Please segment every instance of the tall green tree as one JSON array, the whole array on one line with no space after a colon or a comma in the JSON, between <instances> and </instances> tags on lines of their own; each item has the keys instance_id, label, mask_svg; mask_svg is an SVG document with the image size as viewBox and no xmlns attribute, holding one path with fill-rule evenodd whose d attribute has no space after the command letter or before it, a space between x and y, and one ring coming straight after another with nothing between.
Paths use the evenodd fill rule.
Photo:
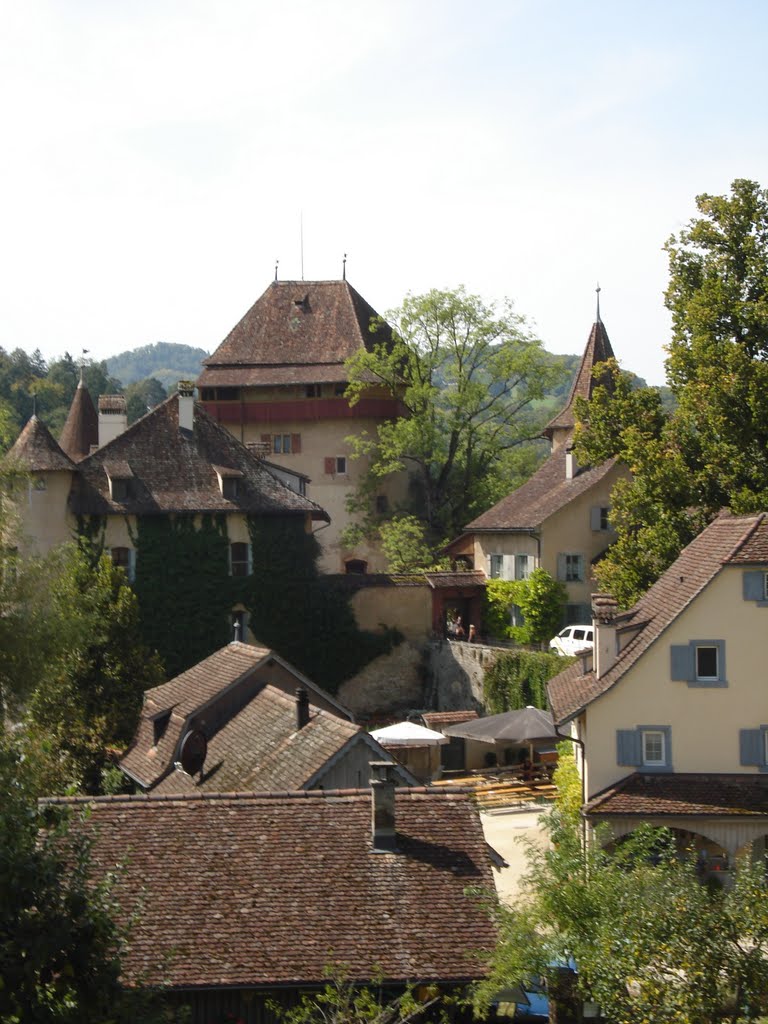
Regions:
<instances>
[{"instance_id":1,"label":"tall green tree","mask_svg":"<svg viewBox=\"0 0 768 1024\"><path fill-rule=\"evenodd\" d=\"M506 300L499 309L460 288L453 290L434 290L419 296L408 295L401 307L386 314L385 321L393 326L392 344L378 343L371 352L361 349L347 364L350 382L347 394L354 405L374 383L402 404L404 415L379 425L375 434L350 439L357 455L367 455L372 461L357 507L366 508L380 480L395 471L408 470L412 481L411 504L405 511L418 514L434 540L454 535L475 515L487 507L487 494L497 476L503 475L508 456L525 441L537 436L542 425L535 406L562 374L562 367L549 359L523 319Z\"/></svg>"},{"instance_id":2,"label":"tall green tree","mask_svg":"<svg viewBox=\"0 0 768 1024\"><path fill-rule=\"evenodd\" d=\"M587 408L583 403L577 410L583 422L576 443L582 460L593 464L616 454L631 470L634 478L617 485L612 498L611 520L619 539L596 570L601 587L612 591L624 606L630 605L668 567L680 551L724 506L740 514L768 508L768 193L755 181L735 180L728 196L700 195L696 201L699 215L665 244L671 274L665 302L672 314L672 334L666 366L676 407L666 414L654 389L634 390L618 376L615 399L599 392Z\"/></svg>"},{"instance_id":3,"label":"tall green tree","mask_svg":"<svg viewBox=\"0 0 768 1024\"><path fill-rule=\"evenodd\" d=\"M59 628L59 650L29 698L25 727L39 750L47 750L51 759L65 767L64 783L71 782L90 792L98 792L111 750L122 750L132 738L138 719L144 690L165 680L161 662L141 641L138 603L122 569L115 567L108 555L102 555L95 565L82 548L72 548L63 572L50 583L54 609L63 628Z\"/></svg>"},{"instance_id":4,"label":"tall green tree","mask_svg":"<svg viewBox=\"0 0 768 1024\"><path fill-rule=\"evenodd\" d=\"M669 832L642 826L623 842L607 848L598 841L584 842L579 812L582 797L570 758L561 752L561 764L567 775L564 784L558 768L558 801L543 819L550 841L546 846L530 845L527 849L528 871L513 909L492 905L500 926L500 941L491 960L489 977L477 989L476 1007L483 1012L498 991L535 974L544 975L555 990L559 983L558 965L576 961L578 998L597 1003L604 1019L629 1024L711 1024L724 1020L755 1020L768 998L768 893L764 871L741 864L730 889L706 887L698 879L694 855L681 853Z\"/></svg>"}]
</instances>

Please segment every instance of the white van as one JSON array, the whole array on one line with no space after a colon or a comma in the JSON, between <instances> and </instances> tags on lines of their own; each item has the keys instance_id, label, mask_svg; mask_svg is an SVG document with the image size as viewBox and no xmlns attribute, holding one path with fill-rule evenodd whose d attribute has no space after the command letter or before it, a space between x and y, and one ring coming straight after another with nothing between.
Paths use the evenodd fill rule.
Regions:
<instances>
[{"instance_id":1,"label":"white van","mask_svg":"<svg viewBox=\"0 0 768 1024\"><path fill-rule=\"evenodd\" d=\"M550 648L558 654L566 656L571 656L586 649L590 651L593 647L593 625L570 625L561 630L549 643Z\"/></svg>"}]
</instances>

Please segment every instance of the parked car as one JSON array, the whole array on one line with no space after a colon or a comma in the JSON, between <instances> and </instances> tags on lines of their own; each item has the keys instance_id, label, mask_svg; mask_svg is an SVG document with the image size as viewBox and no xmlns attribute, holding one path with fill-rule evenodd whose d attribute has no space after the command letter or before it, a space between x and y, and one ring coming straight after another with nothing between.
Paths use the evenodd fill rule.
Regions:
<instances>
[{"instance_id":1,"label":"parked car","mask_svg":"<svg viewBox=\"0 0 768 1024\"><path fill-rule=\"evenodd\" d=\"M576 624L565 627L551 640L549 645L552 650L561 655L571 656L586 649L590 651L593 647L593 626L589 624L580 625Z\"/></svg>"}]
</instances>

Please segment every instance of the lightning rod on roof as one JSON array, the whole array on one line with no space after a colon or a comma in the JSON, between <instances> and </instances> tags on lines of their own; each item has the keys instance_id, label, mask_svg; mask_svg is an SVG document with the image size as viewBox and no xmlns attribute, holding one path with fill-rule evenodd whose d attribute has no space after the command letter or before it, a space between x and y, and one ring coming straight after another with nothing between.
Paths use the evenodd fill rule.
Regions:
<instances>
[{"instance_id":1,"label":"lightning rod on roof","mask_svg":"<svg viewBox=\"0 0 768 1024\"><path fill-rule=\"evenodd\" d=\"M342 280L346 281L346 269L347 253L344 253L343 260L343 267Z\"/></svg>"},{"instance_id":2,"label":"lightning rod on roof","mask_svg":"<svg viewBox=\"0 0 768 1024\"><path fill-rule=\"evenodd\" d=\"M304 247L303 224L303 210L300 210L300 244L301 266L301 280L304 281Z\"/></svg>"},{"instance_id":3,"label":"lightning rod on roof","mask_svg":"<svg viewBox=\"0 0 768 1024\"><path fill-rule=\"evenodd\" d=\"M596 288L597 303L596 314L596 322L601 322L600 311L600 296L601 288L598 281Z\"/></svg>"},{"instance_id":4,"label":"lightning rod on roof","mask_svg":"<svg viewBox=\"0 0 768 1024\"><path fill-rule=\"evenodd\" d=\"M278 273L279 259L276 259L275 264L275 275L274 279L276 283L278 279Z\"/></svg>"}]
</instances>

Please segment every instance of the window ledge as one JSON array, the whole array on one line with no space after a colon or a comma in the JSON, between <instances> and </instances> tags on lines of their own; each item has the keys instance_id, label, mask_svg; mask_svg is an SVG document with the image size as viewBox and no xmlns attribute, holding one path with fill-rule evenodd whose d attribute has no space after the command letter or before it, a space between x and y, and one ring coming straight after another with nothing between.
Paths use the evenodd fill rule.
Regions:
<instances>
[{"instance_id":1,"label":"window ledge","mask_svg":"<svg viewBox=\"0 0 768 1024\"><path fill-rule=\"evenodd\" d=\"M689 688L727 688L729 684L727 680L689 680L685 682Z\"/></svg>"}]
</instances>

